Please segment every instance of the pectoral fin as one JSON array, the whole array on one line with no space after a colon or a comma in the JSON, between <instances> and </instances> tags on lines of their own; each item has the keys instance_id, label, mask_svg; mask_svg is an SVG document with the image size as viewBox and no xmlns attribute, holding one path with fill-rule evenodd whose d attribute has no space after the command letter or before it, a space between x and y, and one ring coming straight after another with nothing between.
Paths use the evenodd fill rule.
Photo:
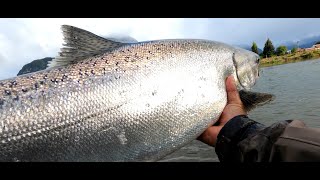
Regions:
<instances>
[{"instance_id":1,"label":"pectoral fin","mask_svg":"<svg viewBox=\"0 0 320 180\"><path fill-rule=\"evenodd\" d=\"M242 101L247 112L248 111L249 111L257 107L257 106L261 106L266 104L274 100L275 99L275 95L266 93L253 92L242 90L240 91L239 92L241 101Z\"/></svg>"}]
</instances>

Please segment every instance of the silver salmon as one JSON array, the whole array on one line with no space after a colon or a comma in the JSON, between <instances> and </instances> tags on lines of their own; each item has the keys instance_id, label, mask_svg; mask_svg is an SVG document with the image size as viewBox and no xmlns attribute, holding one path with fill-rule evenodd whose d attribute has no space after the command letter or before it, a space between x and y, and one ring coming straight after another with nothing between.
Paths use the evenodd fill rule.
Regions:
<instances>
[{"instance_id":1,"label":"silver salmon","mask_svg":"<svg viewBox=\"0 0 320 180\"><path fill-rule=\"evenodd\" d=\"M156 161L182 147L198 137L207 128L216 122L225 106L227 101L225 86L225 78L230 75L234 76L239 90L248 90L254 85L259 74L259 56L252 52L215 41L195 39L182 39L160 40L132 43L123 43L103 38L85 30L71 26L62 25L65 43L60 53L46 70L31 73L0 81L0 161Z\"/></svg>"}]
</instances>

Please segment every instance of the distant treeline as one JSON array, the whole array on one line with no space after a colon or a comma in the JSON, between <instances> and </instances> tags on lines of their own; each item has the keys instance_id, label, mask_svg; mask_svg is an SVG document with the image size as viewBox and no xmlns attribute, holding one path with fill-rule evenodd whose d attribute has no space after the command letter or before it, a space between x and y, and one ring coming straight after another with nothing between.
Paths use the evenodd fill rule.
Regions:
<instances>
[{"instance_id":1,"label":"distant treeline","mask_svg":"<svg viewBox=\"0 0 320 180\"><path fill-rule=\"evenodd\" d=\"M275 46L274 48L272 41L268 38L266 42L265 43L263 50L264 51L259 54L258 52L258 48L256 43L254 41L251 48L251 50L254 52L260 55L261 58L266 58L271 57L276 55L279 56L287 54L288 52L293 53L295 53L296 52L298 47L293 47L289 52L287 47L283 45L278 46L275 50ZM320 44L320 41L319 41L314 44Z\"/></svg>"}]
</instances>

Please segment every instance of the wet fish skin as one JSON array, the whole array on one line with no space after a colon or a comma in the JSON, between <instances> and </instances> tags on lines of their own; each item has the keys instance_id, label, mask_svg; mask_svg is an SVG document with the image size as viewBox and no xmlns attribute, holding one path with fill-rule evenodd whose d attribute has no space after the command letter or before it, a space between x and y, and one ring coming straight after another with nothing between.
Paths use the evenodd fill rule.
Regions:
<instances>
[{"instance_id":1,"label":"wet fish skin","mask_svg":"<svg viewBox=\"0 0 320 180\"><path fill-rule=\"evenodd\" d=\"M226 104L225 79L228 75L235 75L240 90L244 84L249 87L253 85L257 76L256 54L213 41L201 40L160 40L128 44L117 48L111 51L87 58L76 63L20 76L0 81L0 161L155 161L180 148L196 138L209 126L216 122ZM235 67L235 54L248 58L241 61L248 61ZM242 69L241 74L237 74L237 69ZM248 82L241 82L242 76Z\"/></svg>"}]
</instances>

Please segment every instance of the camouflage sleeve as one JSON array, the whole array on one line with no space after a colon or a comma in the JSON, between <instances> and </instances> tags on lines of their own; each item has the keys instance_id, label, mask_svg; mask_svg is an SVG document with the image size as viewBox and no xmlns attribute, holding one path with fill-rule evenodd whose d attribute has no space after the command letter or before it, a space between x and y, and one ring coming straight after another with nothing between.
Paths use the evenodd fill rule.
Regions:
<instances>
[{"instance_id":1,"label":"camouflage sleeve","mask_svg":"<svg viewBox=\"0 0 320 180\"><path fill-rule=\"evenodd\" d=\"M274 144L285 129L287 125L291 122L291 120L279 122L267 127L251 119L244 115L240 115L235 117L226 123L219 133L217 141L215 150L220 162L254 162L269 161L271 154L272 149Z\"/></svg>"}]
</instances>

